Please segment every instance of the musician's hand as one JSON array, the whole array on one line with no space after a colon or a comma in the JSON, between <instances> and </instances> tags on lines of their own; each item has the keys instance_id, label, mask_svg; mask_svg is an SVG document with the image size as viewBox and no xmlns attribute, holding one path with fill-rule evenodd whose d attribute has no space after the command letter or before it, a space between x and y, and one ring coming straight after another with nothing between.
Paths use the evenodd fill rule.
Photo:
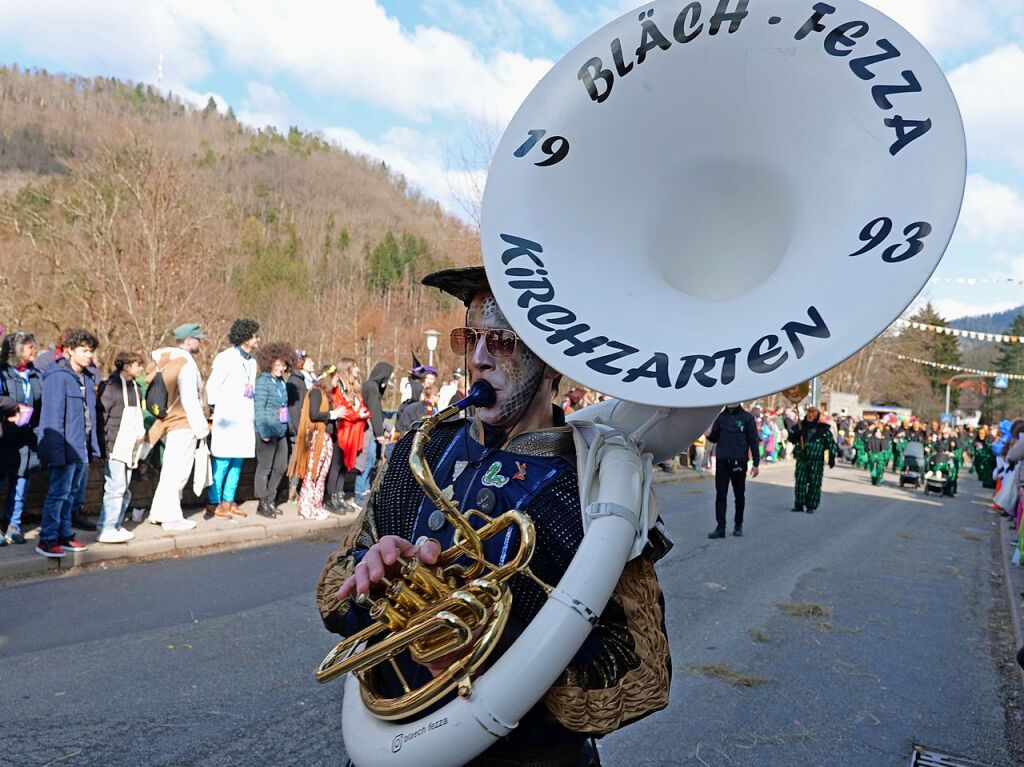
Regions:
<instances>
[{"instance_id":1,"label":"musician's hand","mask_svg":"<svg viewBox=\"0 0 1024 767\"><path fill-rule=\"evenodd\" d=\"M435 564L440 554L440 546L435 540L427 540L420 547L398 536L386 536L368 549L361 562L357 565L353 574L342 585L337 594L339 600L346 599L355 593L366 594L385 577L394 577L398 572L399 567L397 561L399 557L406 559L417 558L427 565Z\"/></svg>"},{"instance_id":2,"label":"musician's hand","mask_svg":"<svg viewBox=\"0 0 1024 767\"><path fill-rule=\"evenodd\" d=\"M755 465L751 469L751 470L750 474L751 478L756 478L759 474L759 467Z\"/></svg>"}]
</instances>

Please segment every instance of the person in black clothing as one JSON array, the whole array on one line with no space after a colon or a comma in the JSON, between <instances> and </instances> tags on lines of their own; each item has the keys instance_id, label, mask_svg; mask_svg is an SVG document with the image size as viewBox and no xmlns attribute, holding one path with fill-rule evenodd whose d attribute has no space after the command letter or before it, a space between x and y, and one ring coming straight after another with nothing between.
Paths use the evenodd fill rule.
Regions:
<instances>
[{"instance_id":1,"label":"person in black clothing","mask_svg":"<svg viewBox=\"0 0 1024 767\"><path fill-rule=\"evenodd\" d=\"M356 503L361 507L365 506L369 495L378 453L388 441L384 429L384 423L381 399L391 381L394 369L392 364L385 362L378 362L374 366L369 376L361 388L363 404L370 413L370 424L371 428L367 430L364 443L365 465L357 477L354 490Z\"/></svg>"},{"instance_id":2,"label":"person in black clothing","mask_svg":"<svg viewBox=\"0 0 1024 767\"><path fill-rule=\"evenodd\" d=\"M759 438L753 416L742 408L740 404L730 404L718 415L707 438L717 445L716 480L716 529L707 536L712 539L725 538L728 486L732 485L735 499L734 536L742 536L745 504L745 481L748 462L752 456L753 466L750 473L752 478L757 477L759 472Z\"/></svg>"},{"instance_id":3,"label":"person in black clothing","mask_svg":"<svg viewBox=\"0 0 1024 767\"><path fill-rule=\"evenodd\" d=\"M304 352L298 352L295 365L290 368L289 376L286 382L289 416L288 430L289 456L294 453L296 438L301 417L302 405L306 395L317 379L315 361ZM298 477L289 477L289 502L297 501L298 497L298 488L300 480Z\"/></svg>"}]
</instances>

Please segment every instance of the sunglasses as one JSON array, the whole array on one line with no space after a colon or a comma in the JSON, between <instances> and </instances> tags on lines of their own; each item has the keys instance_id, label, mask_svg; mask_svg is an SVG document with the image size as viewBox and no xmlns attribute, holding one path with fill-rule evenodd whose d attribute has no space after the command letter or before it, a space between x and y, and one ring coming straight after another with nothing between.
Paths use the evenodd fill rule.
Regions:
<instances>
[{"instance_id":1,"label":"sunglasses","mask_svg":"<svg viewBox=\"0 0 1024 767\"><path fill-rule=\"evenodd\" d=\"M450 336L451 348L454 354L463 355L472 354L481 335L484 339L486 348L489 354L495 358L512 356L515 351L519 337L514 331L506 329L479 329L468 327L461 327L452 329Z\"/></svg>"}]
</instances>

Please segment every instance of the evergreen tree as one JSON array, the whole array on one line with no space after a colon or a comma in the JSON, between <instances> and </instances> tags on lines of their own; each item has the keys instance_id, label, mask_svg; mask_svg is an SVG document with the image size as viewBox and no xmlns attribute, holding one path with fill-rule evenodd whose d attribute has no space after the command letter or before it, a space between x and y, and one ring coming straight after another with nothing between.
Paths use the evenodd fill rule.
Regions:
<instances>
[{"instance_id":1,"label":"evergreen tree","mask_svg":"<svg viewBox=\"0 0 1024 767\"><path fill-rule=\"evenodd\" d=\"M1016 418L1024 412L1024 381L1010 379L1006 390L991 389L994 408L1004 417ZM996 372L1011 374L1024 373L1024 344L1010 340L999 344L999 355L994 363ZM1018 314L1013 323L1010 330L1011 337L1024 337L1024 315Z\"/></svg>"},{"instance_id":2,"label":"evergreen tree","mask_svg":"<svg viewBox=\"0 0 1024 767\"><path fill-rule=\"evenodd\" d=\"M907 331L920 335L919 343L920 353L915 356L938 363L955 366L962 365L960 351L956 336L928 331L912 331ZM944 398L946 384L956 372L939 368L927 367L926 372L933 396ZM910 318L911 321L941 327L948 327L948 321L937 312L930 302L923 308ZM954 410L957 406L959 390L954 387L951 391L950 407Z\"/></svg>"}]
</instances>

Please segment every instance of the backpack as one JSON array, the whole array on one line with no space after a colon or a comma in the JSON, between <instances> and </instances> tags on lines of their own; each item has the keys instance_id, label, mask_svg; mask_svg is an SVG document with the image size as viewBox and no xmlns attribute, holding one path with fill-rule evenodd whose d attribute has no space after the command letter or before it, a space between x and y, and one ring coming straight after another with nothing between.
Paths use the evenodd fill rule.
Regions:
<instances>
[{"instance_id":1,"label":"backpack","mask_svg":"<svg viewBox=\"0 0 1024 767\"><path fill-rule=\"evenodd\" d=\"M169 408L169 394L162 373L162 369L159 368L149 385L145 397L145 410L156 419L161 420L167 416Z\"/></svg>"}]
</instances>

